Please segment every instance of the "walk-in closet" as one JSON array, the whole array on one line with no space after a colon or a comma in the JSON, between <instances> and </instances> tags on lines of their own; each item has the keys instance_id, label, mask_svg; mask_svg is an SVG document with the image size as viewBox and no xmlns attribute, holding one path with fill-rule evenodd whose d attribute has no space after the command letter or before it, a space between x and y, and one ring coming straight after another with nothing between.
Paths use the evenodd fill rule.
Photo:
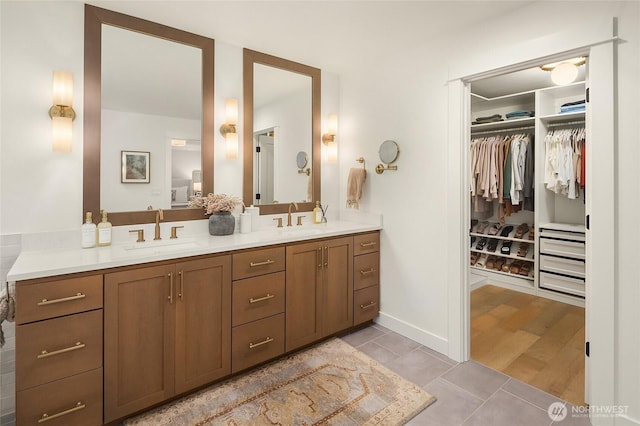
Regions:
<instances>
[{"instance_id":1,"label":"walk-in closet","mask_svg":"<svg viewBox=\"0 0 640 426\"><path fill-rule=\"evenodd\" d=\"M586 242L585 189L589 181L585 165L586 156L588 87L587 57L573 58L471 82L469 159L471 207L469 229L470 336L471 359L523 381L576 405L584 405L585 360L585 312ZM573 82L557 84L552 81L552 70L570 59L577 74Z\"/></svg>"}]
</instances>

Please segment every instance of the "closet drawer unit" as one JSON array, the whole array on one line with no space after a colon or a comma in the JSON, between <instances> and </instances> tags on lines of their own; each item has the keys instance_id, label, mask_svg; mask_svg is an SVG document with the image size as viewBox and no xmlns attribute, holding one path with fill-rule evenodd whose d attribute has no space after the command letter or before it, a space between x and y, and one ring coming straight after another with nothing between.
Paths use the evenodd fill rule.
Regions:
<instances>
[{"instance_id":1,"label":"closet drawer unit","mask_svg":"<svg viewBox=\"0 0 640 426\"><path fill-rule=\"evenodd\" d=\"M380 297L379 292L379 286L372 286L354 292L354 325L358 325L370 320L371 320L377 316L379 312L379 301Z\"/></svg>"},{"instance_id":2,"label":"closet drawer unit","mask_svg":"<svg viewBox=\"0 0 640 426\"><path fill-rule=\"evenodd\" d=\"M379 252L377 252L354 257L354 289L357 290L379 284Z\"/></svg>"},{"instance_id":3,"label":"closet drawer unit","mask_svg":"<svg viewBox=\"0 0 640 426\"><path fill-rule=\"evenodd\" d=\"M89 312L18 326L16 345L16 389L19 391L86 371L102 367L103 330L102 325L102 309Z\"/></svg>"},{"instance_id":4,"label":"closet drawer unit","mask_svg":"<svg viewBox=\"0 0 640 426\"><path fill-rule=\"evenodd\" d=\"M371 232L373 233L368 233L354 236L354 256L375 252L379 252L379 232Z\"/></svg>"},{"instance_id":5,"label":"closet drawer unit","mask_svg":"<svg viewBox=\"0 0 640 426\"><path fill-rule=\"evenodd\" d=\"M585 278L585 262L583 261L555 257L544 255L540 255L540 270L543 271L573 276L580 278Z\"/></svg>"},{"instance_id":6,"label":"closet drawer unit","mask_svg":"<svg viewBox=\"0 0 640 426\"><path fill-rule=\"evenodd\" d=\"M232 372L234 373L271 359L283 354L285 349L285 316L284 313L232 328Z\"/></svg>"},{"instance_id":7,"label":"closet drawer unit","mask_svg":"<svg viewBox=\"0 0 640 426\"><path fill-rule=\"evenodd\" d=\"M94 275L84 277L42 282L32 284L28 281L18 282L16 286L16 298L20 307L16 311L16 324L21 324L101 308L103 304L103 275Z\"/></svg>"},{"instance_id":8,"label":"closet drawer unit","mask_svg":"<svg viewBox=\"0 0 640 426\"><path fill-rule=\"evenodd\" d=\"M232 325L237 326L252 321L284 312L285 304L285 271L256 277L250 278L233 282L232 297Z\"/></svg>"},{"instance_id":9,"label":"closet drawer unit","mask_svg":"<svg viewBox=\"0 0 640 426\"><path fill-rule=\"evenodd\" d=\"M41 424L49 426L77 426L102 425L102 369L100 368L16 393L16 425L34 425Z\"/></svg>"},{"instance_id":10,"label":"closet drawer unit","mask_svg":"<svg viewBox=\"0 0 640 426\"><path fill-rule=\"evenodd\" d=\"M585 243L583 242L552 239L544 238L540 238L540 254L546 254L567 257L585 260Z\"/></svg>"},{"instance_id":11,"label":"closet drawer unit","mask_svg":"<svg viewBox=\"0 0 640 426\"><path fill-rule=\"evenodd\" d=\"M275 247L248 251L236 254L232 256L233 270L232 279L236 280L285 270L285 247Z\"/></svg>"},{"instance_id":12,"label":"closet drawer unit","mask_svg":"<svg viewBox=\"0 0 640 426\"><path fill-rule=\"evenodd\" d=\"M545 272L541 272L540 277L540 282L539 286L542 288L553 290L585 297L585 281L580 279L567 277Z\"/></svg>"}]
</instances>

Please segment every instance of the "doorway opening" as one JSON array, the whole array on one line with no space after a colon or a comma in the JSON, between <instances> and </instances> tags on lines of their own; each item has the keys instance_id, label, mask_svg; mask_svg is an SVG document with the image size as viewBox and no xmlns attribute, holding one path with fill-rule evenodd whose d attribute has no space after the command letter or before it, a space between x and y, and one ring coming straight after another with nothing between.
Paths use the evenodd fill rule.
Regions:
<instances>
[{"instance_id":1,"label":"doorway opening","mask_svg":"<svg viewBox=\"0 0 640 426\"><path fill-rule=\"evenodd\" d=\"M471 191L470 220L468 226L470 359L522 381L575 405L585 405L586 275L587 247L585 197L587 180L585 158L587 139L586 99L588 91L587 57L576 68L575 82L555 86L549 72L537 66L470 82L470 113L468 165Z\"/></svg>"}]
</instances>

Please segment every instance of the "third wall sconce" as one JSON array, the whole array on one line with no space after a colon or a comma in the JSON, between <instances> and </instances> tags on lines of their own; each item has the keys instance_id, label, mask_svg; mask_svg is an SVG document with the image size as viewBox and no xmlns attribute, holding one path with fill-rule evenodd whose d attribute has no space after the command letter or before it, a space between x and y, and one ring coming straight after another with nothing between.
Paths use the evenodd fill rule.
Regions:
<instances>
[{"instance_id":1,"label":"third wall sconce","mask_svg":"<svg viewBox=\"0 0 640 426\"><path fill-rule=\"evenodd\" d=\"M237 131L238 109L238 100L231 98L226 100L225 105L225 123L220 128L220 132L225 139L226 143L226 159L238 159L238 136Z\"/></svg>"}]
</instances>

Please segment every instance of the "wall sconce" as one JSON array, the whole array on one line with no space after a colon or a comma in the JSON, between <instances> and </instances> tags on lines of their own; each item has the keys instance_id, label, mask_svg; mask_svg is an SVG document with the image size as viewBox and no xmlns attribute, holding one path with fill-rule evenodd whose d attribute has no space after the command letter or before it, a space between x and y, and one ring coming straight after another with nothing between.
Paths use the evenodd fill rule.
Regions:
<instances>
[{"instance_id":1,"label":"wall sconce","mask_svg":"<svg viewBox=\"0 0 640 426\"><path fill-rule=\"evenodd\" d=\"M193 188L194 196L201 196L202 194L202 175L201 170L193 170L192 172L192 176Z\"/></svg>"},{"instance_id":2,"label":"wall sconce","mask_svg":"<svg viewBox=\"0 0 640 426\"><path fill-rule=\"evenodd\" d=\"M225 105L225 112L226 121L220 128L220 132L225 139L226 143L226 159L238 159L238 136L236 127L238 118L238 100L231 98L226 100Z\"/></svg>"},{"instance_id":3,"label":"wall sconce","mask_svg":"<svg viewBox=\"0 0 640 426\"><path fill-rule=\"evenodd\" d=\"M337 144L336 139L338 123L338 119L336 114L329 114L328 119L328 124L327 133L323 134L322 138L322 142L327 146L327 160L329 163L333 163L337 162Z\"/></svg>"},{"instance_id":4,"label":"wall sconce","mask_svg":"<svg viewBox=\"0 0 640 426\"><path fill-rule=\"evenodd\" d=\"M551 71L551 79L555 85L566 85L572 83L578 75L578 67L586 63L586 57L578 57L554 63L544 65L540 67L543 71Z\"/></svg>"},{"instance_id":5,"label":"wall sconce","mask_svg":"<svg viewBox=\"0 0 640 426\"><path fill-rule=\"evenodd\" d=\"M52 120L52 143L53 151L62 152L70 152L72 148L72 122L76 116L75 112L72 107L73 99L73 78L71 73L66 71L53 71L53 105L49 110L49 115Z\"/></svg>"}]
</instances>

